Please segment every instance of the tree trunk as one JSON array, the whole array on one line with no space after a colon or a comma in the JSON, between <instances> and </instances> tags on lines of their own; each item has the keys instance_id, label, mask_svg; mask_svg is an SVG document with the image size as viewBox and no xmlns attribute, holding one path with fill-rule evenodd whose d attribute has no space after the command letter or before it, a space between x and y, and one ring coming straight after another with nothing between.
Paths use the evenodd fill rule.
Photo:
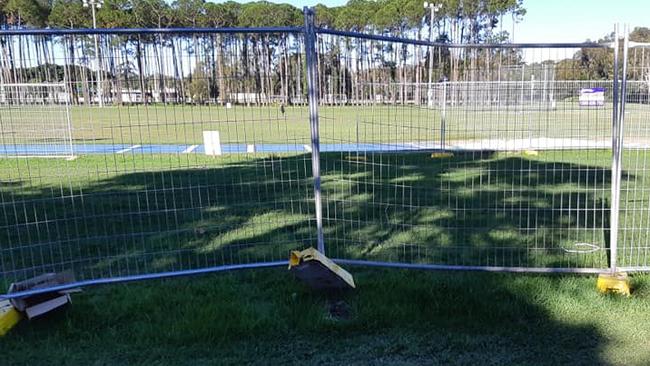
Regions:
<instances>
[{"instance_id":1,"label":"tree trunk","mask_svg":"<svg viewBox=\"0 0 650 366\"><path fill-rule=\"evenodd\" d=\"M215 67L216 71L216 76L218 83L218 97L222 103L228 100L226 86L224 81L225 75L224 71L223 54L223 39L221 35L217 33L216 38L216 45L213 45L213 48L216 53L215 55L216 63Z\"/></svg>"}]
</instances>

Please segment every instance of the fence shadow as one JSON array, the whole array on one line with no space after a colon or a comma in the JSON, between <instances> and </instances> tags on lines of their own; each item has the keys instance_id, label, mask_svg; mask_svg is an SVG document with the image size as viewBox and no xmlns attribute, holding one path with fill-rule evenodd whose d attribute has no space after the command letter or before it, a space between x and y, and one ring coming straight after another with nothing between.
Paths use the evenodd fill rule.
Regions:
<instances>
[{"instance_id":1,"label":"fence shadow","mask_svg":"<svg viewBox=\"0 0 650 366\"><path fill-rule=\"evenodd\" d=\"M310 161L308 155L249 157L221 162L214 159L194 168L130 172L93 180L77 179L74 190L61 190L61 182L3 185L0 241L11 244L2 251L1 261L5 280L72 268L80 279L94 278L286 259L289 250L315 245L316 235ZM472 153L434 160L426 154L353 154L331 153L322 155L325 230L328 256L418 263L517 266L604 266L607 262L606 234L609 212L609 169L604 166L580 164L580 156L570 162L492 153ZM469 334L484 328L470 324L478 320L524 335L541 329L540 337L492 349L491 356L511 362L528 359L541 347L528 347L529 341L571 349L571 355L555 354L548 360L563 361L577 359L590 364L602 363L599 352L605 341L594 326L564 324L552 318L545 307L534 302L531 290L496 276L487 276L474 286L491 289L488 296L477 298L469 280L458 284L438 282L428 291L417 285L396 284L405 280L401 274L385 283L369 282L369 286L387 286L381 292L385 297L366 302L367 321L374 321L379 330L401 323L398 318L411 316L414 322L432 322L447 330L460 329ZM598 246L599 250L591 253L570 253L581 247L565 247L578 241ZM388 306L412 300L411 314L391 312ZM479 355L467 350L463 356L470 360ZM494 308L499 298L505 301L501 310ZM68 164L84 164L85 156ZM393 286L399 293L385 291ZM463 304L463 311L452 304ZM492 334L497 340L503 333Z\"/></svg>"},{"instance_id":2,"label":"fence shadow","mask_svg":"<svg viewBox=\"0 0 650 366\"><path fill-rule=\"evenodd\" d=\"M492 266L553 267L602 267L607 266L609 218L609 188L611 172L604 161L602 166L581 165L579 156L572 162L546 161L519 156L475 151L435 161L425 154L391 154L359 156L346 155L324 159L326 211L326 227L329 237L331 255L335 257L438 264Z\"/></svg>"},{"instance_id":3,"label":"fence shadow","mask_svg":"<svg viewBox=\"0 0 650 366\"><path fill-rule=\"evenodd\" d=\"M65 188L67 177L41 184L3 185L0 241L11 243L1 257L4 275L22 277L72 267L83 279L286 259L289 250L315 245L316 234L310 160L308 155L249 157L223 163L214 161L194 168L125 173L95 180L75 178L75 187ZM322 156L325 236L330 257L441 264L546 267L603 267L607 265L610 169L603 167L491 153L468 153L435 160L423 153L354 155L333 153Z\"/></svg>"}]
</instances>

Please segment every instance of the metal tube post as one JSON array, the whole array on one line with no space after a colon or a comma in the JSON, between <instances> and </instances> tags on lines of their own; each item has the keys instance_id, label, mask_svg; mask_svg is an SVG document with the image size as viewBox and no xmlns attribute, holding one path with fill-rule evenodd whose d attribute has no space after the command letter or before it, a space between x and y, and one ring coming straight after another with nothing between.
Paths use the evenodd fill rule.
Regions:
<instances>
[{"instance_id":1,"label":"metal tube post","mask_svg":"<svg viewBox=\"0 0 650 366\"><path fill-rule=\"evenodd\" d=\"M624 135L625 113L627 89L627 68L628 60L629 38L629 26L626 24L623 29L624 33L623 54L622 77L620 96L618 119L618 161L616 173L617 189L618 190L616 207L617 211L617 240L618 238L618 228L620 225L620 201L622 186L622 170L623 162L622 162L624 147ZM616 272L618 263L617 261L618 253L618 240L612 249L615 253L612 268L612 272Z\"/></svg>"},{"instance_id":2,"label":"metal tube post","mask_svg":"<svg viewBox=\"0 0 650 366\"><path fill-rule=\"evenodd\" d=\"M304 29L308 93L309 113L311 136L312 172L314 180L314 195L316 219L317 231L317 248L319 252L325 253L325 249L323 229L321 190L320 153L319 128L318 99L318 83L316 47L316 36L314 24L314 9L305 6L303 10L304 15L305 25Z\"/></svg>"},{"instance_id":3,"label":"metal tube post","mask_svg":"<svg viewBox=\"0 0 650 366\"><path fill-rule=\"evenodd\" d=\"M430 109L433 105L433 93L432 84L433 62L433 48L428 46L429 50L429 61L428 76L427 105ZM430 14L429 37L429 42L433 42L433 19L435 11L433 5L430 8Z\"/></svg>"},{"instance_id":4,"label":"metal tube post","mask_svg":"<svg viewBox=\"0 0 650 366\"><path fill-rule=\"evenodd\" d=\"M429 62L428 79L427 106L431 109L433 106L433 90L432 85L433 63L433 48L429 45ZM429 42L433 44L433 32L434 20L436 11L441 10L441 4L436 4L424 1L424 8L430 10L429 35Z\"/></svg>"},{"instance_id":5,"label":"metal tube post","mask_svg":"<svg viewBox=\"0 0 650 366\"><path fill-rule=\"evenodd\" d=\"M613 274L617 271L617 258L619 219L620 191L621 165L622 134L621 121L621 109L624 99L619 93L619 26L618 23L615 27L614 56L614 72L613 95L612 132L612 154L611 199L612 201L610 211L610 269ZM626 61L627 52L624 49L624 70ZM626 77L625 71L623 73L623 83ZM623 96L625 91L620 90Z\"/></svg>"},{"instance_id":6,"label":"metal tube post","mask_svg":"<svg viewBox=\"0 0 650 366\"><path fill-rule=\"evenodd\" d=\"M103 94L101 76L100 57L99 53L98 40L98 35L94 34L94 45L96 62L96 66L97 70L96 71L97 87L99 106L103 108ZM93 3L92 9L93 23L93 28L97 29L96 16L96 9Z\"/></svg>"},{"instance_id":7,"label":"metal tube post","mask_svg":"<svg viewBox=\"0 0 650 366\"><path fill-rule=\"evenodd\" d=\"M98 102L100 107L103 107L104 103L103 92L101 77L101 65L99 52L98 39L98 33L93 35L94 42L94 46L96 66L96 72L97 94ZM93 23L93 29L97 29L96 9L102 7L103 0L83 0L83 6L91 8L92 19Z\"/></svg>"},{"instance_id":8,"label":"metal tube post","mask_svg":"<svg viewBox=\"0 0 650 366\"><path fill-rule=\"evenodd\" d=\"M443 84L443 90L441 112L441 126L440 147L441 151L446 151L446 143L445 139L446 129L446 107L447 91L447 87L448 83L445 79L442 84Z\"/></svg>"}]
</instances>

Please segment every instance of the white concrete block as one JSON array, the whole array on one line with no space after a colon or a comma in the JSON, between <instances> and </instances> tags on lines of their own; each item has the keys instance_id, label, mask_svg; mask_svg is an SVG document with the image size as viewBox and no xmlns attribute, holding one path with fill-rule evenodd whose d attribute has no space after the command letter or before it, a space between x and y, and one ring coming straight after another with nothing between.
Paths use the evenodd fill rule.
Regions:
<instances>
[{"instance_id":1,"label":"white concrete block","mask_svg":"<svg viewBox=\"0 0 650 366\"><path fill-rule=\"evenodd\" d=\"M220 135L219 131L203 131L204 146L205 154L209 156L217 156L222 155L221 143L220 142Z\"/></svg>"}]
</instances>

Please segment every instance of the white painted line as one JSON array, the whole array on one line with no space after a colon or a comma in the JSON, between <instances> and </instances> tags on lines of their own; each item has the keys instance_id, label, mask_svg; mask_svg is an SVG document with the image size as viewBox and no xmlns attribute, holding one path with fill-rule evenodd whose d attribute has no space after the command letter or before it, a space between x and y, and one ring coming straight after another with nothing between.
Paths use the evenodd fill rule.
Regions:
<instances>
[{"instance_id":1,"label":"white painted line","mask_svg":"<svg viewBox=\"0 0 650 366\"><path fill-rule=\"evenodd\" d=\"M181 152L185 154L190 153L196 149L199 145L192 145L188 147L184 150Z\"/></svg>"},{"instance_id":2,"label":"white painted line","mask_svg":"<svg viewBox=\"0 0 650 366\"><path fill-rule=\"evenodd\" d=\"M141 145L134 145L127 148L117 151L116 154L122 154L129 151L136 149L141 147Z\"/></svg>"},{"instance_id":3,"label":"white painted line","mask_svg":"<svg viewBox=\"0 0 650 366\"><path fill-rule=\"evenodd\" d=\"M312 149L310 145L307 144L303 145L303 146L306 152L310 152L311 154L312 150Z\"/></svg>"},{"instance_id":4,"label":"white painted line","mask_svg":"<svg viewBox=\"0 0 650 366\"><path fill-rule=\"evenodd\" d=\"M255 145L251 144L248 144L247 147L247 153L255 153Z\"/></svg>"}]
</instances>

